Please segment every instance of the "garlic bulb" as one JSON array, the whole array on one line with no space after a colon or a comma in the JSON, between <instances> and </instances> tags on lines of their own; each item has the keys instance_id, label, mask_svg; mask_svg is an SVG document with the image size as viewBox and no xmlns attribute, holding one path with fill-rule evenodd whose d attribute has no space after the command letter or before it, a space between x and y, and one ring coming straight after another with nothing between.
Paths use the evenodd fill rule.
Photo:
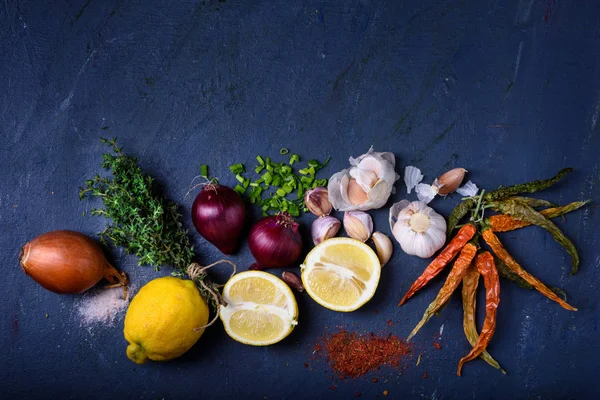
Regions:
<instances>
[{"instance_id":1,"label":"garlic bulb","mask_svg":"<svg viewBox=\"0 0 600 400\"><path fill-rule=\"evenodd\" d=\"M426 258L430 257L443 246L446 240L446 222L444 218L424 203L420 201L408 202L407 200L403 200L393 205L390 209L389 221L391 230L393 235L400 245L403 251L410 255L415 255L422 258Z\"/></svg>"},{"instance_id":2,"label":"garlic bulb","mask_svg":"<svg viewBox=\"0 0 600 400\"><path fill-rule=\"evenodd\" d=\"M393 153L387 152L374 152L372 146L368 152L355 159L350 157L349 161L352 166L335 174L330 178L328 186L329 200L335 209L340 211L367 210L381 208L394 191L394 183L399 177L395 172L395 157Z\"/></svg>"}]
</instances>

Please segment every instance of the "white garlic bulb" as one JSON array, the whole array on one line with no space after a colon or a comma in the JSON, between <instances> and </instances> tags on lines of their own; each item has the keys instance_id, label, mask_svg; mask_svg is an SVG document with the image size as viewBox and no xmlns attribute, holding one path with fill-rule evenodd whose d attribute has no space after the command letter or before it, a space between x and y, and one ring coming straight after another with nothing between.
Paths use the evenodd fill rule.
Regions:
<instances>
[{"instance_id":1,"label":"white garlic bulb","mask_svg":"<svg viewBox=\"0 0 600 400\"><path fill-rule=\"evenodd\" d=\"M399 243L403 251L410 255L415 255L422 258L429 258L446 243L446 222L444 218L423 202L419 201L410 202L403 200L393 205L390 209L389 221L393 236Z\"/></svg>"},{"instance_id":2,"label":"white garlic bulb","mask_svg":"<svg viewBox=\"0 0 600 400\"><path fill-rule=\"evenodd\" d=\"M394 191L394 183L399 177L395 172L395 157L393 153L387 152L375 152L372 146L368 152L355 159L350 157L349 161L352 166L335 174L330 178L328 185L329 200L337 211L369 210L380 208L385 205L389 197Z\"/></svg>"}]
</instances>

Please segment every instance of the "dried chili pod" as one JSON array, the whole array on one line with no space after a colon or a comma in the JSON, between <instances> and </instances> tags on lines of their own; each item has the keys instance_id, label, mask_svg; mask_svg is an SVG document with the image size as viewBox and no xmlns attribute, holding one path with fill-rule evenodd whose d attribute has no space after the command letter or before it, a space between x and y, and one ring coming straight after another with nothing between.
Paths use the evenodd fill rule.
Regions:
<instances>
[{"instance_id":1,"label":"dried chili pod","mask_svg":"<svg viewBox=\"0 0 600 400\"><path fill-rule=\"evenodd\" d=\"M457 375L461 377L461 370L464 364L476 358L484 351L494 335L496 327L496 314L498 306L500 302L500 289L499 278L492 255L488 252L484 252L479 254L476 260L477 271L483 276L486 293L486 314L483 326L481 332L477 341L470 352L459 361Z\"/></svg>"},{"instance_id":2,"label":"dried chili pod","mask_svg":"<svg viewBox=\"0 0 600 400\"><path fill-rule=\"evenodd\" d=\"M453 210L448 218L446 233L446 237L450 237L456 226L465 215L476 205L476 201L473 199L466 199L457 205Z\"/></svg>"},{"instance_id":3,"label":"dried chili pod","mask_svg":"<svg viewBox=\"0 0 600 400\"><path fill-rule=\"evenodd\" d=\"M497 257L494 257L495 264L500 277L515 282L518 286L522 288L531 290L535 289L533 286L512 270L501 260ZM561 288L553 286L548 286L549 289L565 301L567 301L567 295Z\"/></svg>"},{"instance_id":4,"label":"dried chili pod","mask_svg":"<svg viewBox=\"0 0 600 400\"><path fill-rule=\"evenodd\" d=\"M467 270L462 282L462 292L463 310L464 314L463 319L463 328L465 335L473 348L478 341L479 337L477 330L475 318L476 318L476 295L480 274L475 265L472 263ZM484 350L479 356L491 366L500 370L503 374L507 374L505 371L500 365L489 353L487 350Z\"/></svg>"},{"instance_id":5,"label":"dried chili pod","mask_svg":"<svg viewBox=\"0 0 600 400\"><path fill-rule=\"evenodd\" d=\"M508 200L512 200L520 202L528 205L534 208L552 207L556 207L556 204L546 200L529 197L519 196L515 196L505 199Z\"/></svg>"},{"instance_id":6,"label":"dried chili pod","mask_svg":"<svg viewBox=\"0 0 600 400\"><path fill-rule=\"evenodd\" d=\"M459 252L473 237L477 231L475 226L469 223L465 225L459 230L454 238L450 242L427 267L424 271L411 286L408 291L401 300L398 306L403 305L412 295L423 287L441 271Z\"/></svg>"},{"instance_id":7,"label":"dried chili pod","mask_svg":"<svg viewBox=\"0 0 600 400\"><path fill-rule=\"evenodd\" d=\"M490 247L498 258L505 262L507 266L542 294L556 302L564 308L571 311L577 311L577 309L566 302L540 281L523 269L517 261L505 250L497 236L494 233L489 227L484 227L482 235L485 241Z\"/></svg>"},{"instance_id":8,"label":"dried chili pod","mask_svg":"<svg viewBox=\"0 0 600 400\"><path fill-rule=\"evenodd\" d=\"M554 223L528 205L517 201L510 201L506 200L492 203L492 208L496 209L502 212L540 227L546 230L551 234L555 241L562 245L572 258L572 269L571 274L575 274L577 272L579 264L579 256L574 245L562 232Z\"/></svg>"},{"instance_id":9,"label":"dried chili pod","mask_svg":"<svg viewBox=\"0 0 600 400\"><path fill-rule=\"evenodd\" d=\"M497 214L488 218L487 223L489 223L494 232L503 232L510 231L531 225L531 223L525 220L515 218L509 215L503 214ZM573 202L564 206L549 208L540 211L540 214L549 219L555 218L580 208L587 204L591 200L581 201Z\"/></svg>"},{"instance_id":10,"label":"dried chili pod","mask_svg":"<svg viewBox=\"0 0 600 400\"><path fill-rule=\"evenodd\" d=\"M553 185L561 179L568 173L572 172L573 168L563 168L552 178L544 180L538 180L522 184L505 187L501 187L485 194L484 199L489 202L498 200L524 193L532 193L543 190Z\"/></svg>"},{"instance_id":11,"label":"dried chili pod","mask_svg":"<svg viewBox=\"0 0 600 400\"><path fill-rule=\"evenodd\" d=\"M461 282L469 266L474 258L478 248L475 244L470 242L465 245L462 249L459 256L455 262L444 284L433 302L429 305L418 324L417 324L408 337L407 342L420 330L435 313L439 309L445 304Z\"/></svg>"}]
</instances>

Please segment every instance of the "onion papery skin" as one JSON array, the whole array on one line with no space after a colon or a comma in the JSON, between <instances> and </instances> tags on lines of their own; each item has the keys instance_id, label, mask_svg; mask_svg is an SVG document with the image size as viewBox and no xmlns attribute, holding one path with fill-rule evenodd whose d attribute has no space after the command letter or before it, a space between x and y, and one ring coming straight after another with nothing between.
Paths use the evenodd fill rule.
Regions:
<instances>
[{"instance_id":1,"label":"onion papery skin","mask_svg":"<svg viewBox=\"0 0 600 400\"><path fill-rule=\"evenodd\" d=\"M78 232L63 230L58 230L43 234L25 244L21 249L20 262L22 270L35 281L46 289L59 294L74 294L84 292L98 283L103 277L114 283L118 280L124 283L123 278L106 259L100 246L92 239Z\"/></svg>"},{"instance_id":2,"label":"onion papery skin","mask_svg":"<svg viewBox=\"0 0 600 400\"><path fill-rule=\"evenodd\" d=\"M229 187L213 183L209 183L204 186L194 201L192 208L192 219L195 227L199 234L219 249L224 254L229 255L234 253L239 245L240 237L244 227L246 215L244 203L240 195Z\"/></svg>"},{"instance_id":3,"label":"onion papery skin","mask_svg":"<svg viewBox=\"0 0 600 400\"><path fill-rule=\"evenodd\" d=\"M297 261L301 254L302 250L302 238L298 229L299 225L286 213L281 213L274 216L267 216L256 223L252 228L249 235L249 247L252 254L258 263L253 269L277 268L288 267Z\"/></svg>"}]
</instances>

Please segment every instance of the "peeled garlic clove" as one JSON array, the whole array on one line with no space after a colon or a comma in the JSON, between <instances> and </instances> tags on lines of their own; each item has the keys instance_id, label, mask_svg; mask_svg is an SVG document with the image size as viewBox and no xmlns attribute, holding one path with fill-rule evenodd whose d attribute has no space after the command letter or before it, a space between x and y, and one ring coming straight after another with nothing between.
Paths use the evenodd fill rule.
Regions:
<instances>
[{"instance_id":1,"label":"peeled garlic clove","mask_svg":"<svg viewBox=\"0 0 600 400\"><path fill-rule=\"evenodd\" d=\"M363 189L361 185L354 179L350 179L348 184L347 191L349 201L353 205L361 205L367 202L369 198L367 194Z\"/></svg>"},{"instance_id":2,"label":"peeled garlic clove","mask_svg":"<svg viewBox=\"0 0 600 400\"><path fill-rule=\"evenodd\" d=\"M382 267L388 262L391 257L393 250L393 245L389 237L381 232L375 232L372 236L373 241L376 249L376 253L379 259L380 263Z\"/></svg>"},{"instance_id":3,"label":"peeled garlic clove","mask_svg":"<svg viewBox=\"0 0 600 400\"><path fill-rule=\"evenodd\" d=\"M310 212L319 217L325 216L330 214L332 210L332 206L329 200L328 194L328 190L324 187L317 187L307 191L304 199L306 207L308 208Z\"/></svg>"},{"instance_id":4,"label":"peeled garlic clove","mask_svg":"<svg viewBox=\"0 0 600 400\"><path fill-rule=\"evenodd\" d=\"M413 166L406 166L404 172L404 181L407 187L407 193L410 194L413 188L423 180L423 175L420 169Z\"/></svg>"},{"instance_id":5,"label":"peeled garlic clove","mask_svg":"<svg viewBox=\"0 0 600 400\"><path fill-rule=\"evenodd\" d=\"M455 191L459 187L463 180L467 170L463 168L455 168L443 174L437 178L437 185L439 189L438 193L445 196Z\"/></svg>"},{"instance_id":6,"label":"peeled garlic clove","mask_svg":"<svg viewBox=\"0 0 600 400\"><path fill-rule=\"evenodd\" d=\"M479 190L479 188L473 182L469 180L465 185L456 189L456 192L463 196L468 197L476 196Z\"/></svg>"},{"instance_id":7,"label":"peeled garlic clove","mask_svg":"<svg viewBox=\"0 0 600 400\"><path fill-rule=\"evenodd\" d=\"M333 237L336 235L341 227L341 222L337 218L330 216L324 216L315 220L312 225L311 230L312 237L314 245L317 245L323 241Z\"/></svg>"},{"instance_id":8,"label":"peeled garlic clove","mask_svg":"<svg viewBox=\"0 0 600 400\"><path fill-rule=\"evenodd\" d=\"M347 234L352 238L365 242L370 238L373 230L373 224L371 216L365 212L359 211L347 211L344 215L344 228Z\"/></svg>"}]
</instances>

